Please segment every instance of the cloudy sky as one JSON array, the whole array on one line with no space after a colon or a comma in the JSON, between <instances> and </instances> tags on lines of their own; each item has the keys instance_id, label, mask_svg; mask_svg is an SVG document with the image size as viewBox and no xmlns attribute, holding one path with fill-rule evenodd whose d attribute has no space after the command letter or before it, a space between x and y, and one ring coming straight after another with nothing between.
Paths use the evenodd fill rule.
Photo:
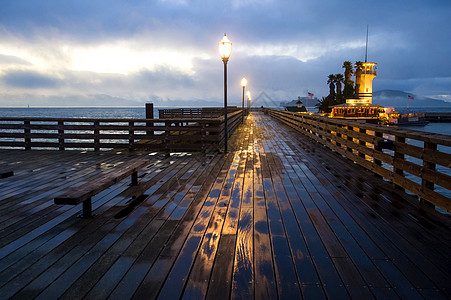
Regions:
<instances>
[{"instance_id":1,"label":"cloudy sky","mask_svg":"<svg viewBox=\"0 0 451 300\"><path fill-rule=\"evenodd\" d=\"M353 61L364 60L366 28L369 24L369 41L368 60L378 62L378 76L373 82L373 90L394 89L451 101L451 0L445 0L242 0L64 0L0 0L0 105L74 105L87 103L76 99L92 99L90 104L109 105L108 96L123 99L123 105L140 104L151 101L168 103L185 100L188 107L194 100L223 101L223 65L218 53L218 44L225 32L234 45L228 66L229 104L240 104L242 89L239 82L244 75L248 80L248 88L255 97L264 92L276 101L295 99L310 92L319 97L328 95L327 76L332 73L343 73L342 64L345 60Z\"/></svg>"}]
</instances>

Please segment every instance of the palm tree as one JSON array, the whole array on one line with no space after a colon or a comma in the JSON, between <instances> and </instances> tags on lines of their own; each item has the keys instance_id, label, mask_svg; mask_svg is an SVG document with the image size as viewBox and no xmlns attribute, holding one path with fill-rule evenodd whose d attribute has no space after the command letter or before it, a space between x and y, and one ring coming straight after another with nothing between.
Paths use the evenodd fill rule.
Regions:
<instances>
[{"instance_id":1,"label":"palm tree","mask_svg":"<svg viewBox=\"0 0 451 300\"><path fill-rule=\"evenodd\" d=\"M356 68L356 72L358 69L362 70L363 66L363 62L359 61L358 60L355 64Z\"/></svg>"},{"instance_id":2,"label":"palm tree","mask_svg":"<svg viewBox=\"0 0 451 300\"><path fill-rule=\"evenodd\" d=\"M344 78L342 74L335 74L335 78L336 92L335 102L336 104L340 104L345 103L345 99L342 93L342 89L341 88L344 81Z\"/></svg>"},{"instance_id":3,"label":"palm tree","mask_svg":"<svg viewBox=\"0 0 451 300\"><path fill-rule=\"evenodd\" d=\"M328 83L329 85L330 92L329 94L330 96L334 96L335 94L335 88L336 76L334 74L330 74L328 77L327 85Z\"/></svg>"},{"instance_id":4,"label":"palm tree","mask_svg":"<svg viewBox=\"0 0 451 300\"><path fill-rule=\"evenodd\" d=\"M344 83L343 96L344 100L352 98L354 94L354 83L351 79L352 76L354 72L353 71L353 67L350 61L345 61L342 66L345 69L344 74Z\"/></svg>"},{"instance_id":5,"label":"palm tree","mask_svg":"<svg viewBox=\"0 0 451 300\"><path fill-rule=\"evenodd\" d=\"M353 67L351 62L349 61L345 61L342 66L345 70L344 73L345 80L345 84L350 81L353 74Z\"/></svg>"},{"instance_id":6,"label":"palm tree","mask_svg":"<svg viewBox=\"0 0 451 300\"><path fill-rule=\"evenodd\" d=\"M335 74L335 81L337 94L341 94L342 92L341 88L343 81L344 83L344 78L342 74Z\"/></svg>"},{"instance_id":7,"label":"palm tree","mask_svg":"<svg viewBox=\"0 0 451 300\"><path fill-rule=\"evenodd\" d=\"M318 102L315 106L318 108L319 112L324 113L330 113L331 111L330 104L329 99L330 101L330 95L326 97L322 97L322 99L318 100Z\"/></svg>"}]
</instances>

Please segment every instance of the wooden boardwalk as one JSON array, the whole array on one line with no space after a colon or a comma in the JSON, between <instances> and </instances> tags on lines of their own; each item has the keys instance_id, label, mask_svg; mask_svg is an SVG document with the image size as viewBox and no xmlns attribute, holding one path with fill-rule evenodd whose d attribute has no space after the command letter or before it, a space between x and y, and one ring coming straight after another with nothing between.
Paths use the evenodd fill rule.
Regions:
<instances>
[{"instance_id":1,"label":"wooden boardwalk","mask_svg":"<svg viewBox=\"0 0 451 300\"><path fill-rule=\"evenodd\" d=\"M15 176L0 179L0 299L77 299L81 298L92 299L224 299L233 298L278 299L348 299L446 299L451 297L451 222L449 217L419 210L413 197L393 189L390 185L294 131L262 114L252 113L234 134L229 144L231 149L227 154L176 153L168 157L155 153L0 150L0 169L13 169ZM140 171L140 186L130 187L128 178L92 198L95 218L78 219L81 206L59 206L52 203L58 193L109 172L138 156L151 157L151 164Z\"/></svg>"}]
</instances>

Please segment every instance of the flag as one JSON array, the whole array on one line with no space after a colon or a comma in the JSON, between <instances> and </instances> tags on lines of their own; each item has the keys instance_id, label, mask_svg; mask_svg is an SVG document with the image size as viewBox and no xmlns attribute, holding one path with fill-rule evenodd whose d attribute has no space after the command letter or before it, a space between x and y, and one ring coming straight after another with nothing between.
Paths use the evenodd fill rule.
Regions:
<instances>
[{"instance_id":1,"label":"flag","mask_svg":"<svg viewBox=\"0 0 451 300\"><path fill-rule=\"evenodd\" d=\"M413 100L415 98L412 96L408 95L408 99Z\"/></svg>"},{"instance_id":2,"label":"flag","mask_svg":"<svg viewBox=\"0 0 451 300\"><path fill-rule=\"evenodd\" d=\"M311 97L315 96L314 95L313 93L308 92L308 96Z\"/></svg>"}]
</instances>

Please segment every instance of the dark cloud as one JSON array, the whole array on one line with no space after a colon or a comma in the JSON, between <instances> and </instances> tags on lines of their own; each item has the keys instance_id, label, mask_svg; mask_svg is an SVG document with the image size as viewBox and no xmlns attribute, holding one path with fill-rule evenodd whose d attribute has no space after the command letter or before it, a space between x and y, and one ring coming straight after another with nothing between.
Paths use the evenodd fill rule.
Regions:
<instances>
[{"instance_id":1,"label":"dark cloud","mask_svg":"<svg viewBox=\"0 0 451 300\"><path fill-rule=\"evenodd\" d=\"M451 0L374 1L368 0L357 1L349 0L339 1L327 0L311 1L301 0L267 1L248 0L236 1L172 0L160 1L137 0L129 1L93 0L63 1L56 0L38 1L17 0L2 2L0 13L0 29L18 39L35 41L37 49L42 39L57 43L66 40L77 41L83 44L100 44L121 39L149 39L149 49L156 46L170 48L187 49L216 54L216 45L225 31L235 46L229 65L230 97L240 98L240 78L247 75L250 88L256 92L263 91L282 99L304 94L308 90L319 96L327 94L327 74L341 73L343 61L364 60L366 26L369 25L369 60L378 62L379 72L373 83L375 89L398 89L428 93L451 94L451 87L448 73L451 68L451 27L448 22L451 11ZM66 70L54 71L58 76L41 72L6 70L0 79L7 88L69 88L73 90L115 94L122 96L141 97L144 93L151 97L189 99L222 99L222 64L219 58L197 59L192 60L192 73L184 73L168 67L137 71L126 74L104 74ZM316 55L302 61L300 56L284 50L272 53L251 53L241 50L243 46L295 46L301 49L310 47L316 49ZM0 64L29 64L25 59L9 55L0 55ZM56 51L47 55L59 55Z\"/></svg>"},{"instance_id":2,"label":"dark cloud","mask_svg":"<svg viewBox=\"0 0 451 300\"><path fill-rule=\"evenodd\" d=\"M62 84L61 80L47 75L35 72L29 71L11 71L0 77L0 81L1 81L7 86L14 88L34 89L47 88L53 88L60 87Z\"/></svg>"}]
</instances>

